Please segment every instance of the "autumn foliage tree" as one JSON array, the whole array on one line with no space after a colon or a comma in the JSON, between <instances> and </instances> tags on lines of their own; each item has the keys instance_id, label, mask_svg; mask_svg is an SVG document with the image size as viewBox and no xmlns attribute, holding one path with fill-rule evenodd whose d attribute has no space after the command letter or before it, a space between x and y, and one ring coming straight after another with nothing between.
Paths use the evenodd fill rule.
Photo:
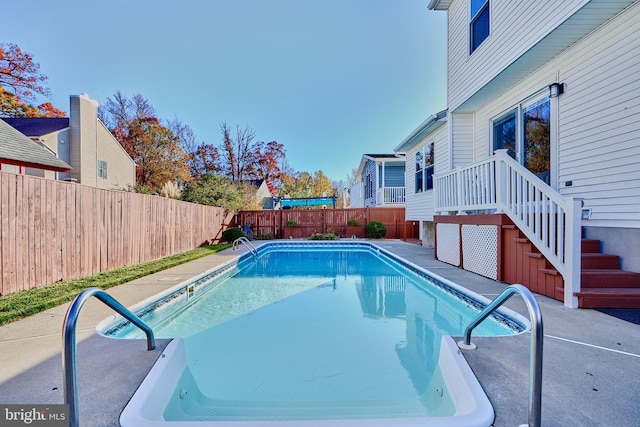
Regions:
<instances>
[{"instance_id":1,"label":"autumn foliage tree","mask_svg":"<svg viewBox=\"0 0 640 427\"><path fill-rule=\"evenodd\" d=\"M159 192L168 180L180 184L189 180L188 157L179 143L179 138L167 127L161 124L148 100L139 94L130 99L125 96L118 91L113 98L109 98L101 108L100 113L101 118L110 129L113 134L137 165L136 172L136 182L137 190Z\"/></svg>"},{"instance_id":2,"label":"autumn foliage tree","mask_svg":"<svg viewBox=\"0 0 640 427\"><path fill-rule=\"evenodd\" d=\"M235 182L253 179L279 179L281 172L279 166L280 162L285 158L285 150L283 145L275 141L266 143L262 141L254 141L256 132L247 126L243 127L236 126L235 136L229 125L223 122L220 126L223 140L219 148L221 165L221 171Z\"/></svg>"},{"instance_id":3,"label":"autumn foliage tree","mask_svg":"<svg viewBox=\"0 0 640 427\"><path fill-rule=\"evenodd\" d=\"M221 171L220 155L218 147L199 140L191 127L185 123L176 118L169 123L169 127L178 139L180 144L187 156L187 164L189 168L189 173L191 178L196 180L207 174L217 173Z\"/></svg>"},{"instance_id":4,"label":"autumn foliage tree","mask_svg":"<svg viewBox=\"0 0 640 427\"><path fill-rule=\"evenodd\" d=\"M66 113L56 108L49 102L45 102L38 105L34 105L37 101L38 95L47 97L51 94L46 84L47 77L40 72L40 65L34 61L31 55L22 51L20 47L11 43L0 43L0 115L7 117L65 117Z\"/></svg>"}]
</instances>

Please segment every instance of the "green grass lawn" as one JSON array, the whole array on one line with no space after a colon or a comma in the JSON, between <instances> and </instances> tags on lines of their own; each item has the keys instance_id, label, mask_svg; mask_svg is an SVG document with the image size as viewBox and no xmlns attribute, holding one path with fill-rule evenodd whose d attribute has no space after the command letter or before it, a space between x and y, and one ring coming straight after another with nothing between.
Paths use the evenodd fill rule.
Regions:
<instances>
[{"instance_id":1,"label":"green grass lawn","mask_svg":"<svg viewBox=\"0 0 640 427\"><path fill-rule=\"evenodd\" d=\"M23 291L0 297L0 326L12 322L73 300L80 292L87 288L96 287L104 290L133 280L151 274L203 257L231 247L231 244L217 244L202 247L190 251L143 263L119 268L83 277L56 283L43 287Z\"/></svg>"}]
</instances>

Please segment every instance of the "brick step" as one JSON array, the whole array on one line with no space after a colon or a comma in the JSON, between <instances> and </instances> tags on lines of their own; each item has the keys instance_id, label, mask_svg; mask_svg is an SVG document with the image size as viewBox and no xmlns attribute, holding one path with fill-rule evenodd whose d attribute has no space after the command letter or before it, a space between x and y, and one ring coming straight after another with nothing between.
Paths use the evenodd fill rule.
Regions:
<instances>
[{"instance_id":1,"label":"brick step","mask_svg":"<svg viewBox=\"0 0 640 427\"><path fill-rule=\"evenodd\" d=\"M640 288L588 288L574 294L578 299L578 304L580 308L612 308L635 309L640 309Z\"/></svg>"},{"instance_id":2,"label":"brick step","mask_svg":"<svg viewBox=\"0 0 640 427\"><path fill-rule=\"evenodd\" d=\"M617 269L582 269L581 274L581 288L640 288L640 273L630 272Z\"/></svg>"},{"instance_id":3,"label":"brick step","mask_svg":"<svg viewBox=\"0 0 640 427\"><path fill-rule=\"evenodd\" d=\"M594 239L581 239L581 249L582 253L600 253L601 249L600 248L601 244L600 240Z\"/></svg>"},{"instance_id":4,"label":"brick step","mask_svg":"<svg viewBox=\"0 0 640 427\"><path fill-rule=\"evenodd\" d=\"M620 261L619 256L615 255L604 254L598 253L581 253L581 270L592 269L620 269Z\"/></svg>"}]
</instances>

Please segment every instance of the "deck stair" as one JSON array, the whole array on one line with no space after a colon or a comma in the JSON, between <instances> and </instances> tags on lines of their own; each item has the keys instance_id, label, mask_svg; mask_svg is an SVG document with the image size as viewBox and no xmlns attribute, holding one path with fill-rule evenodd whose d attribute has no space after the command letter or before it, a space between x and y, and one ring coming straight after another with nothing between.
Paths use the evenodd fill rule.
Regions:
<instances>
[{"instance_id":1,"label":"deck stair","mask_svg":"<svg viewBox=\"0 0 640 427\"><path fill-rule=\"evenodd\" d=\"M640 274L621 270L619 256L601 253L601 241L592 239L581 239L581 291L575 294L578 298L578 305L582 308L640 308ZM516 227L511 226L509 230L503 230L505 238L511 241L505 242L504 263L504 281L510 283L521 283L533 291L562 301L564 294L563 281L560 274Z\"/></svg>"},{"instance_id":2,"label":"deck stair","mask_svg":"<svg viewBox=\"0 0 640 427\"><path fill-rule=\"evenodd\" d=\"M618 256L600 253L600 240L582 239L581 291L574 294L578 297L579 307L584 308L640 308L640 273L624 271L620 269L620 260Z\"/></svg>"}]
</instances>

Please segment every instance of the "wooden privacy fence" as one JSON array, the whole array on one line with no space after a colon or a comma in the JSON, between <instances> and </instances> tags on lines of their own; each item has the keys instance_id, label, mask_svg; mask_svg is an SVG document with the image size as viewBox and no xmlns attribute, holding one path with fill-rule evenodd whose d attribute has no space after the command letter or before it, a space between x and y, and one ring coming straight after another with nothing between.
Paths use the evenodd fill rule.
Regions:
<instances>
[{"instance_id":1,"label":"wooden privacy fence","mask_svg":"<svg viewBox=\"0 0 640 427\"><path fill-rule=\"evenodd\" d=\"M208 242L218 241L224 228L233 222L233 214L221 208L188 203L156 196L93 188L71 183L0 172L0 295L42 286L56 282L155 259L189 250Z\"/></svg>"},{"instance_id":2,"label":"wooden privacy fence","mask_svg":"<svg viewBox=\"0 0 640 427\"><path fill-rule=\"evenodd\" d=\"M250 222L252 232L255 238L307 238L315 233L333 233L342 238L347 238L353 235L360 238L366 237L365 228L367 223L375 221L382 223L387 229L386 238L397 239L411 239L418 238L418 223L405 220L405 207L399 208L359 208L337 209L290 210L258 211L240 211L236 218L236 225L243 226ZM348 220L358 220L359 226L348 226ZM287 226L288 221L291 225L295 221L295 226Z\"/></svg>"}]
</instances>

